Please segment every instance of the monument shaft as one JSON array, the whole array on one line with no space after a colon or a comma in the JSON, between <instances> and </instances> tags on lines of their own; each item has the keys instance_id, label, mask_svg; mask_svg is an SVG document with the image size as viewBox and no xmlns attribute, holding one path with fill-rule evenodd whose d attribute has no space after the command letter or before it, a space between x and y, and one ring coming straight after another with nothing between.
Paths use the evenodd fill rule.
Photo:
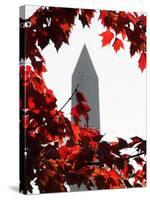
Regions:
<instances>
[{"instance_id":1,"label":"monument shaft","mask_svg":"<svg viewBox=\"0 0 150 200\"><path fill-rule=\"evenodd\" d=\"M72 76L72 91L74 91L74 90L79 83L79 88L78 88L85 96L87 99L89 107L90 105L91 110L89 113L89 117L88 126L90 127L94 127L100 129L100 121L99 102L99 84L98 77L94 68L93 64L91 60L86 46L84 45L76 66ZM77 102L74 98L72 101L72 106L76 105ZM84 126L85 124L85 120L83 119L81 119L81 126Z\"/></svg>"}]
</instances>

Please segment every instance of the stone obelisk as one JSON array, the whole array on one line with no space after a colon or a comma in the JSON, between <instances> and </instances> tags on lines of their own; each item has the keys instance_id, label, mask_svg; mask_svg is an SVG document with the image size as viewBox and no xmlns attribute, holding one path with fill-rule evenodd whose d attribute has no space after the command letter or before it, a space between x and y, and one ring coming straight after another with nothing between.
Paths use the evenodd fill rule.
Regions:
<instances>
[{"instance_id":1,"label":"stone obelisk","mask_svg":"<svg viewBox=\"0 0 150 200\"><path fill-rule=\"evenodd\" d=\"M79 85L78 89L82 92L87 99L89 107L90 105L91 111L89 112L89 116L88 125L90 127L94 127L98 129L100 129L100 120L99 101L99 82L97 74L95 70L92 62L87 49L86 45L84 45L79 58L76 65L75 69L72 75L72 92L74 91L78 84L80 84ZM70 190L72 191L76 191L78 190L83 191L87 190L85 185L83 184L82 183L79 189L78 189L77 185L74 185L70 186ZM85 120L83 119L85 118L81 119L80 125L83 126L85 125ZM75 98L73 98L72 101L72 106L76 105L76 103L77 103ZM93 189L95 189L94 186Z\"/></svg>"},{"instance_id":2,"label":"stone obelisk","mask_svg":"<svg viewBox=\"0 0 150 200\"><path fill-rule=\"evenodd\" d=\"M89 113L89 117L88 126L90 127L94 127L100 129L100 119L99 100L99 82L97 74L95 70L89 54L87 49L86 45L84 45L79 58L76 65L75 69L72 76L72 93L78 84L79 84L79 88L78 89L84 94L88 101L89 107L90 105L91 110ZM72 101L72 106L76 105L76 101L74 98ZM84 125L85 123L84 119L81 119L81 125L85 126Z\"/></svg>"}]
</instances>

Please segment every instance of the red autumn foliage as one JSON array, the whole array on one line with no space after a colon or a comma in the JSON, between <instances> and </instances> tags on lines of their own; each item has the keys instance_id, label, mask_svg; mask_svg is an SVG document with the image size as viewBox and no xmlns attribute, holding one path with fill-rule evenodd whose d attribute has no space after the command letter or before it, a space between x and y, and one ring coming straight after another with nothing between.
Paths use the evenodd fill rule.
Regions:
<instances>
[{"instance_id":1,"label":"red autumn foliage","mask_svg":"<svg viewBox=\"0 0 150 200\"><path fill-rule=\"evenodd\" d=\"M144 68L145 70L146 62L146 54L145 53L141 53L140 58L138 62L139 62L139 67L143 73Z\"/></svg>"},{"instance_id":2,"label":"red autumn foliage","mask_svg":"<svg viewBox=\"0 0 150 200\"><path fill-rule=\"evenodd\" d=\"M80 118L82 115L85 119L88 126L88 118L89 120L88 112L91 110L88 104L87 105L87 101L83 94L84 93L82 93L78 91L77 93L76 91L76 98L78 103L77 104L77 105L71 108L71 114L73 117L74 121L78 124L79 120L80 122Z\"/></svg>"},{"instance_id":3,"label":"red autumn foliage","mask_svg":"<svg viewBox=\"0 0 150 200\"><path fill-rule=\"evenodd\" d=\"M118 50L120 50L120 48L124 49L124 46L121 40L117 38L116 38L113 45L114 49L116 52L117 54Z\"/></svg>"},{"instance_id":4,"label":"red autumn foliage","mask_svg":"<svg viewBox=\"0 0 150 200\"><path fill-rule=\"evenodd\" d=\"M132 12L127 12L119 11L121 12L111 11L100 11L100 15L99 19L103 25L107 30L100 35L103 37L102 43L102 47L110 43L113 38L112 36L113 32L116 36L121 35L122 37L122 42L120 39L116 41L116 38L113 44L114 50L117 51L121 48L124 48L123 42L126 38L129 43L130 41L130 55L132 56L136 54L134 53L137 53L141 55L139 62L139 68L140 68L142 72L146 67L146 16L142 14L141 15L135 12L131 13Z\"/></svg>"},{"instance_id":5,"label":"red autumn foliage","mask_svg":"<svg viewBox=\"0 0 150 200\"><path fill-rule=\"evenodd\" d=\"M82 23L82 24L84 28L87 24L88 27L90 27L91 21L94 16L95 10L85 9L81 9L81 14L79 14L79 19Z\"/></svg>"},{"instance_id":6,"label":"red autumn foliage","mask_svg":"<svg viewBox=\"0 0 150 200\"><path fill-rule=\"evenodd\" d=\"M20 19L20 27L21 25L20 34L20 39L22 48L20 50L20 58L30 58L30 59L35 70L42 77L42 73L46 71L45 65L45 61L43 57L39 48L44 49L52 41L58 51L63 43L69 44L69 38L72 30L75 24L75 19L78 17L84 27L86 26L90 27L92 20L94 16L98 11L94 10L84 9L74 9L46 7L42 8L37 9L35 13L29 18L25 20ZM106 30L99 35L102 36L102 46L106 46L112 42L112 47L113 45L115 51L118 51L119 49L124 47L124 42L128 41L130 45L130 54L132 57L136 53L140 55L139 64L139 68L143 71L146 67L146 16L143 14L139 14L135 12L128 12L122 11L118 12L116 11L112 11L100 10L99 20ZM121 34L122 40L118 38ZM116 36L118 39L120 40L116 40ZM25 40L23 39L26 35ZM27 42L30 41L30 44Z\"/></svg>"},{"instance_id":7,"label":"red autumn foliage","mask_svg":"<svg viewBox=\"0 0 150 200\"><path fill-rule=\"evenodd\" d=\"M104 32L99 35L103 37L102 41L102 45L103 47L111 43L111 42L114 37L114 34L110 31L108 30Z\"/></svg>"},{"instance_id":8,"label":"red autumn foliage","mask_svg":"<svg viewBox=\"0 0 150 200\"><path fill-rule=\"evenodd\" d=\"M20 33L21 44L20 53L20 59L31 59L31 66L20 66L20 138L21 157L26 167L21 169L21 183L20 188L25 193L33 193L32 180L37 185L40 193L47 192L63 192L67 191L65 184L69 186L76 184L80 190L82 183L88 190L97 189L140 187L146 186L146 141L136 136L132 138L130 142L128 142L122 138L118 138L118 142L108 142L104 140L104 136L99 130L92 127L88 127L88 114L90 107L86 98L83 93L76 88L73 94L69 99L76 97L77 104L71 110L71 112L74 122L65 117L62 109L58 110L57 105L57 100L52 90L47 88L42 75L46 70L45 65L45 61L39 48L43 49L48 45L50 41L53 42L57 50L65 43L69 42L68 40L75 22L75 18L79 17L83 26L90 26L91 20L94 16L95 11L91 10L42 7L37 10L29 19L25 20L20 19L20 24L21 28ZM100 11L99 21L108 29L101 34L102 38L103 47L104 46L113 42L113 46L116 51L124 47L123 41L113 36L121 34L124 41L127 38L130 43L130 52L132 57L136 52L140 54L139 66L143 72L146 66L146 16L135 13L108 11ZM136 154L123 154L123 149L133 149ZM85 118L86 123L84 127L80 126L79 122L82 116ZM133 164L133 159L139 167L138 171ZM31 26L25 26L26 22L31 22ZM132 23L135 29L131 30L130 23ZM23 142L25 137L25 144Z\"/></svg>"}]
</instances>

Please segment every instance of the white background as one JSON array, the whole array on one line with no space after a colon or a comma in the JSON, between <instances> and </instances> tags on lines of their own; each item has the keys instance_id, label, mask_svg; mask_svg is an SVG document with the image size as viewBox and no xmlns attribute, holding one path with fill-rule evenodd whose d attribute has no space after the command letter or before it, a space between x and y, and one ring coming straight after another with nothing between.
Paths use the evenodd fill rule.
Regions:
<instances>
[{"instance_id":1,"label":"white background","mask_svg":"<svg viewBox=\"0 0 150 200\"><path fill-rule=\"evenodd\" d=\"M82 199L84 198L89 199L93 198L98 199L98 198L113 199L126 199L128 198L133 199L137 199L146 198L150 195L149 178L149 170L148 173L148 187L143 189L112 190L91 192L87 192L52 194L48 194L32 196L25 196L18 194L17 190L19 169L18 165L19 161L18 157L19 153L18 148L19 144L18 119L18 35L19 31L18 28L19 8L18 10L19 5L27 4L31 4L31 1L18 0L14 2L6 0L1 4L0 16L1 24L0 31L1 65L0 90L1 94L0 103L0 123L1 127L0 132L1 136L0 145L0 195L1 199L9 199L13 200L17 199L50 199L67 199L65 200L74 199ZM56 1L58 0L50 1L34 0L32 3L35 5L47 5L76 7L95 8L104 9L146 11L150 14L150 10L148 4L149 1L144 0L139 2L138 0L134 1L128 0L124 1L120 0L111 0L107 1L99 0L95 1L67 0ZM149 84L150 74L148 68L148 90L149 88ZM149 142L149 134L150 126L147 127L148 140ZM150 92L148 92L147 100L149 103L150 97ZM137 74L135 75L140 76L140 73L137 68ZM149 104L148 106L148 120L149 122ZM116 56L115 62L119 62L117 60L118 56ZM94 65L97 65L95 57ZM87 47L90 49L90 42ZM111 53L115 58L115 54ZM148 148L148 156L149 154L149 146ZM76 53L76 60L78 56ZM103 50L105 54L106 50ZM138 76L138 81L140 78ZM149 37L147 41L149 41ZM91 52L88 53L92 54ZM136 57L135 60L136 63Z\"/></svg>"}]
</instances>

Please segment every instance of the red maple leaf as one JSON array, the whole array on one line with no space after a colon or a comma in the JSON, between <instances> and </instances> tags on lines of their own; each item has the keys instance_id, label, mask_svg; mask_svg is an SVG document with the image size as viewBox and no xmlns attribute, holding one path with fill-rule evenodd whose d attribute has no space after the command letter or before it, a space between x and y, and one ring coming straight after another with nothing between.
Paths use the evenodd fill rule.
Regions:
<instances>
[{"instance_id":1,"label":"red maple leaf","mask_svg":"<svg viewBox=\"0 0 150 200\"><path fill-rule=\"evenodd\" d=\"M114 34L110 31L108 30L104 32L99 35L103 37L102 42L102 47L103 47L111 43L111 42L114 37Z\"/></svg>"},{"instance_id":2,"label":"red maple leaf","mask_svg":"<svg viewBox=\"0 0 150 200\"><path fill-rule=\"evenodd\" d=\"M65 145L61 146L58 150L59 154L61 159L66 159L68 152L68 147Z\"/></svg>"},{"instance_id":3,"label":"red maple leaf","mask_svg":"<svg viewBox=\"0 0 150 200\"><path fill-rule=\"evenodd\" d=\"M136 24L137 20L137 16L136 18L132 13L127 13L127 18L128 16L129 20L132 20L130 21L134 23L132 24Z\"/></svg>"},{"instance_id":4,"label":"red maple leaf","mask_svg":"<svg viewBox=\"0 0 150 200\"><path fill-rule=\"evenodd\" d=\"M80 19L84 28L85 26L86 24L89 28L92 19L94 16L94 14L95 10L85 9L81 9L81 14L79 16L79 21Z\"/></svg>"},{"instance_id":5,"label":"red maple leaf","mask_svg":"<svg viewBox=\"0 0 150 200\"><path fill-rule=\"evenodd\" d=\"M108 14L109 13L105 10L104 10L100 11L99 21L100 19L101 21L101 22L104 26L105 24L105 18Z\"/></svg>"},{"instance_id":6,"label":"red maple leaf","mask_svg":"<svg viewBox=\"0 0 150 200\"><path fill-rule=\"evenodd\" d=\"M79 91L77 91L76 94L76 99L78 103L73 107L71 109L71 114L73 117L76 124L78 124L78 123L80 120L81 114L84 117L88 125L88 117L89 119L88 112L91 110L87 102L87 100L83 93Z\"/></svg>"},{"instance_id":7,"label":"red maple leaf","mask_svg":"<svg viewBox=\"0 0 150 200\"><path fill-rule=\"evenodd\" d=\"M146 55L143 51L143 53L141 53L140 58L138 62L139 64L139 68L141 69L142 73L146 67Z\"/></svg>"},{"instance_id":8,"label":"red maple leaf","mask_svg":"<svg viewBox=\"0 0 150 200\"><path fill-rule=\"evenodd\" d=\"M116 38L113 44L113 47L117 54L118 50L120 50L120 48L124 49L124 46L121 40L117 38Z\"/></svg>"},{"instance_id":9,"label":"red maple leaf","mask_svg":"<svg viewBox=\"0 0 150 200\"><path fill-rule=\"evenodd\" d=\"M126 34L125 28L123 28L121 32L120 32L122 36L123 41L125 39L127 35Z\"/></svg>"},{"instance_id":10,"label":"red maple leaf","mask_svg":"<svg viewBox=\"0 0 150 200\"><path fill-rule=\"evenodd\" d=\"M72 124L73 136L75 142L78 142L80 139L80 127L78 125L74 124Z\"/></svg>"},{"instance_id":11,"label":"red maple leaf","mask_svg":"<svg viewBox=\"0 0 150 200\"><path fill-rule=\"evenodd\" d=\"M33 97L29 97L27 100L28 104L28 108L30 109L34 109L36 106L35 102Z\"/></svg>"},{"instance_id":12,"label":"red maple leaf","mask_svg":"<svg viewBox=\"0 0 150 200\"><path fill-rule=\"evenodd\" d=\"M80 146L78 145L76 145L74 146L70 148L69 147L67 158L66 159L70 161L71 161L75 160L80 152Z\"/></svg>"},{"instance_id":13,"label":"red maple leaf","mask_svg":"<svg viewBox=\"0 0 150 200\"><path fill-rule=\"evenodd\" d=\"M76 91L76 97L78 102L87 102L87 100L83 93L78 91L77 93Z\"/></svg>"},{"instance_id":14,"label":"red maple leaf","mask_svg":"<svg viewBox=\"0 0 150 200\"><path fill-rule=\"evenodd\" d=\"M90 108L87 104L88 103L80 102L82 103L78 104L71 109L71 113L74 118L74 119L77 124L80 120L81 115L83 115L86 121L88 122L88 113L91 109Z\"/></svg>"},{"instance_id":15,"label":"red maple leaf","mask_svg":"<svg viewBox=\"0 0 150 200\"><path fill-rule=\"evenodd\" d=\"M67 23L63 23L61 24L60 25L60 26L64 33L69 32L70 32L70 27L73 26Z\"/></svg>"},{"instance_id":16,"label":"red maple leaf","mask_svg":"<svg viewBox=\"0 0 150 200\"><path fill-rule=\"evenodd\" d=\"M80 115L78 111L78 106L75 106L71 108L71 115L72 115L75 122L76 123L78 123L80 120Z\"/></svg>"}]
</instances>

